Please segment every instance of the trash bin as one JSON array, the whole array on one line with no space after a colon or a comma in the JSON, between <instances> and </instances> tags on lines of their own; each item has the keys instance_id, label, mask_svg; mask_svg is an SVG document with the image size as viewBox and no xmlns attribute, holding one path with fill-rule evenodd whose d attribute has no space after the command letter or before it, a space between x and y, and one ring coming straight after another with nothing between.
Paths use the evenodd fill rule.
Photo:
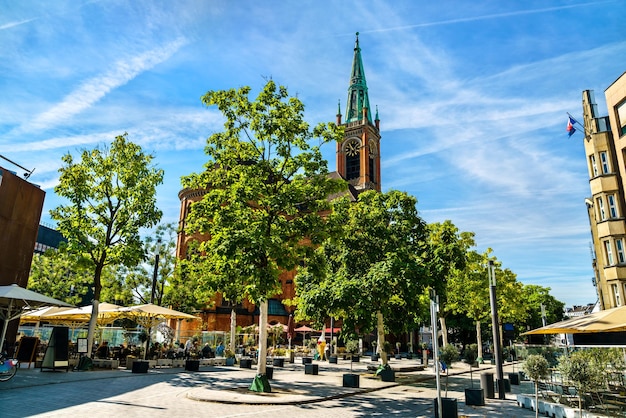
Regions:
<instances>
[{"instance_id":1,"label":"trash bin","mask_svg":"<svg viewBox=\"0 0 626 418\"><path fill-rule=\"evenodd\" d=\"M491 399L495 399L494 392L494 384L493 373L489 373L485 372L480 374L481 388L484 390L485 398Z\"/></svg>"}]
</instances>

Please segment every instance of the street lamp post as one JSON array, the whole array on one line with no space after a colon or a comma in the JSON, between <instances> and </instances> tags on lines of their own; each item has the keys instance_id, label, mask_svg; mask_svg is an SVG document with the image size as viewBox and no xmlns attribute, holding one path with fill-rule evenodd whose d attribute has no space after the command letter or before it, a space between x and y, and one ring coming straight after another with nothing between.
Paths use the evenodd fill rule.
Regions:
<instances>
[{"instance_id":1,"label":"street lamp post","mask_svg":"<svg viewBox=\"0 0 626 418\"><path fill-rule=\"evenodd\" d=\"M155 257L155 263L153 272L152 287L151 292L150 303L153 304L155 297L157 282L158 270L159 260L161 245L161 239L160 236L157 240L155 250L156 254ZM146 341L146 349L144 353L144 360L146 360L150 346L151 338L151 334L152 328L151 330L151 326L148 330L148 335Z\"/></svg>"},{"instance_id":2,"label":"street lamp post","mask_svg":"<svg viewBox=\"0 0 626 418\"><path fill-rule=\"evenodd\" d=\"M490 300L492 319L492 325L494 345L494 354L496 365L496 370L497 374L496 379L498 390L499 399L505 399L506 397L504 384L503 371L500 337L498 313L497 309L496 288L496 283L495 268L493 260L489 260L488 268L490 295Z\"/></svg>"},{"instance_id":3,"label":"street lamp post","mask_svg":"<svg viewBox=\"0 0 626 418\"><path fill-rule=\"evenodd\" d=\"M432 334L433 360L436 374L437 402L437 411L436 418L439 418L443 416L441 392L440 367L438 357L439 346L438 345L438 325L439 299L434 289L430 289L430 304L431 322Z\"/></svg>"},{"instance_id":4,"label":"street lamp post","mask_svg":"<svg viewBox=\"0 0 626 418\"><path fill-rule=\"evenodd\" d=\"M156 250L155 261L153 274L151 294L150 303L153 304L154 302L156 290L159 263L160 253L161 242L161 238L157 238Z\"/></svg>"}]
</instances>

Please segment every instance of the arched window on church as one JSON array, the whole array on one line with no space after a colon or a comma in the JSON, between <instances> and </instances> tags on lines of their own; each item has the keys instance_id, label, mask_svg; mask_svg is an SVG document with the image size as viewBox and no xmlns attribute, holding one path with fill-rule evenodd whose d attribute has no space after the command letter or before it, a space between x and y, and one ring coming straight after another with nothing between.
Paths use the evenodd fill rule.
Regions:
<instances>
[{"instance_id":1,"label":"arched window on church","mask_svg":"<svg viewBox=\"0 0 626 418\"><path fill-rule=\"evenodd\" d=\"M370 142L369 159L369 166L370 180L373 184L377 182L376 175L376 167L375 160L377 153L376 147L374 143Z\"/></svg>"},{"instance_id":2,"label":"arched window on church","mask_svg":"<svg viewBox=\"0 0 626 418\"><path fill-rule=\"evenodd\" d=\"M360 177L360 142L356 139L352 139L347 142L344 148L346 157L346 179L351 180Z\"/></svg>"}]
</instances>

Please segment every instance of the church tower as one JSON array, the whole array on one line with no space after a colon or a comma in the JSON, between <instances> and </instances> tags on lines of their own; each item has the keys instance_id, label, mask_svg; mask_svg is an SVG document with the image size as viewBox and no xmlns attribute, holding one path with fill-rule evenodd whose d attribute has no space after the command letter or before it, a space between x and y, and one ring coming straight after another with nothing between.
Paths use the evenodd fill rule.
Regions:
<instances>
[{"instance_id":1,"label":"church tower","mask_svg":"<svg viewBox=\"0 0 626 418\"><path fill-rule=\"evenodd\" d=\"M336 165L338 173L359 191L370 190L381 191L380 164L380 137L378 109L373 120L369 100L366 80L361 55L361 51L357 32L347 100L345 121L343 125L340 104L337 117L337 125L344 126L345 132L343 140L337 143L337 160Z\"/></svg>"}]
</instances>

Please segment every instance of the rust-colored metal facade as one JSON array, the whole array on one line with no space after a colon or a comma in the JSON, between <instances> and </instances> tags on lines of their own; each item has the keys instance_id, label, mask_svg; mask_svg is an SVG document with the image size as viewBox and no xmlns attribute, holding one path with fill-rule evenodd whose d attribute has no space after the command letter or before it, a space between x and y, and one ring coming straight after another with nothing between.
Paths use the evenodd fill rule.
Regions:
<instances>
[{"instance_id":1,"label":"rust-colored metal facade","mask_svg":"<svg viewBox=\"0 0 626 418\"><path fill-rule=\"evenodd\" d=\"M45 192L38 187L21 178L9 170L0 166L0 285L17 284L22 287L27 287L30 269L32 260L45 196ZM7 346L14 345L18 322L16 319L9 324L6 337Z\"/></svg>"}]
</instances>

